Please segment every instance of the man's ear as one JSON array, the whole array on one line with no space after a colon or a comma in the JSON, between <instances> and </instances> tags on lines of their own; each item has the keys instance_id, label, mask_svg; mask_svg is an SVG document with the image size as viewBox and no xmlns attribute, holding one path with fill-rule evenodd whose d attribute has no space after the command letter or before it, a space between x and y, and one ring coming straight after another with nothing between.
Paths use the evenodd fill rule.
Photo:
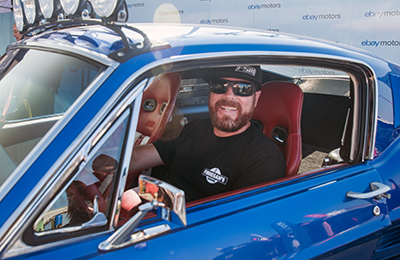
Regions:
<instances>
[{"instance_id":1,"label":"man's ear","mask_svg":"<svg viewBox=\"0 0 400 260\"><path fill-rule=\"evenodd\" d=\"M258 103L258 101L261 95L261 90L257 91L256 90L255 97L255 102L254 107L256 107Z\"/></svg>"}]
</instances>

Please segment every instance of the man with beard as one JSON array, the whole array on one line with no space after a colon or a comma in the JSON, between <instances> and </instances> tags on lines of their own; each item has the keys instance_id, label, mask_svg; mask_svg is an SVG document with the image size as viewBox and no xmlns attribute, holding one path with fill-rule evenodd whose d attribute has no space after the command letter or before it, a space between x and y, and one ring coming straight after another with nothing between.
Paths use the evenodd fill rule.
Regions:
<instances>
[{"instance_id":1,"label":"man with beard","mask_svg":"<svg viewBox=\"0 0 400 260\"><path fill-rule=\"evenodd\" d=\"M210 119L194 121L185 126L181 134L175 139L168 141L159 140L149 145L137 147L133 150L132 160L130 170L135 170L149 168L159 165L166 165L169 169L169 182L185 192L186 200L190 201L249 186L285 177L285 160L283 155L275 144L250 122L251 117L261 94L262 74L260 67L250 66L237 66L210 70L203 78L210 85L209 104Z\"/></svg>"}]
</instances>

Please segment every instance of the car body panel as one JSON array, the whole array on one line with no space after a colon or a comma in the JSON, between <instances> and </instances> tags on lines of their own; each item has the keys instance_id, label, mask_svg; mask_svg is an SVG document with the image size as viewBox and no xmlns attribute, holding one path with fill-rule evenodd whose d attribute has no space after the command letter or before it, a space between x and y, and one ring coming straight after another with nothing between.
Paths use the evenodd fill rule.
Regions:
<instances>
[{"instance_id":1,"label":"car body panel","mask_svg":"<svg viewBox=\"0 0 400 260\"><path fill-rule=\"evenodd\" d=\"M368 190L369 182L374 181L380 181L378 173L367 165L349 167L345 170L334 170L322 176L307 176L291 185L277 185L245 194L238 195L234 198L212 205L205 204L188 209L188 225L184 228L171 225L172 232L118 251L99 254L95 243L108 236L105 234L78 242L79 238L70 246L67 241L63 243L62 249L55 247L50 250L58 253L65 252L58 257L64 259L96 256L113 259L127 255L134 255L140 257L175 259L188 257L192 259L217 258L223 256L240 257L244 255L255 257L261 255L282 258L295 256L300 259L310 259L334 248L338 240L344 244L353 241L354 237L360 237L373 234L390 225L390 220L385 200L358 200L343 198L350 185L354 191L361 191ZM383 214L377 217L373 215L373 206L379 206ZM359 252L371 252L373 248L369 247L366 240L365 247L358 248ZM299 197L313 206L307 207L297 203ZM165 221L156 221L149 226L162 225ZM282 210L282 205L291 205L286 210ZM259 248L255 252L253 246L257 244ZM197 242L194 246L192 242L194 236ZM84 255L76 255L75 252L82 252ZM243 223L242 219L252 219ZM214 232L216 228L222 232ZM35 260L35 253L31 256Z\"/></svg>"},{"instance_id":2,"label":"car body panel","mask_svg":"<svg viewBox=\"0 0 400 260\"><path fill-rule=\"evenodd\" d=\"M172 234L167 235L114 252L116 255L109 254L109 257L122 257L126 255L134 255L140 257L144 257L172 259L181 258L200 259L204 258L215 259L222 256L237 259L245 255L251 258L261 257L281 259L295 257L301 259L309 259L317 256L336 246L336 240L351 242L356 237L372 234L390 225L385 202L371 200L367 201L346 199L338 194L345 194L348 190L348 186L352 186L355 190L364 190L372 179L379 181L379 174L366 165L356 169L350 168L343 171L334 171L324 176L316 177L310 176L305 178L294 185L275 187L268 187L256 194L244 194L228 201L208 206L207 204L188 209L188 227L172 229ZM385 214L378 217L373 216L372 210L375 205L379 206ZM299 197L313 206L309 207L296 203ZM361 247L358 252L372 251L372 247ZM348 178L348 172L354 173L356 171L361 172ZM313 187L313 183L325 183L322 189L320 185ZM286 209L282 209L282 205L291 205ZM252 245L259 244L256 251ZM242 219L251 219L244 223ZM198 242L193 245L193 238ZM222 232L215 232L216 228ZM337 193L339 196L330 196ZM107 257L107 253L101 257Z\"/></svg>"},{"instance_id":3,"label":"car body panel","mask_svg":"<svg viewBox=\"0 0 400 260\"><path fill-rule=\"evenodd\" d=\"M371 162L371 166L375 168L379 173L382 179L382 182L391 187L393 189L389 193L393 195L393 197L398 197L397 193L399 192L400 188L398 184L400 180L398 175L400 170L396 161L398 158L398 150L400 143L400 139L398 138L392 143L384 153L385 156L382 156L375 160ZM388 208L391 219L395 220L400 218L400 202L394 199L390 199L387 203L388 203Z\"/></svg>"}]
</instances>

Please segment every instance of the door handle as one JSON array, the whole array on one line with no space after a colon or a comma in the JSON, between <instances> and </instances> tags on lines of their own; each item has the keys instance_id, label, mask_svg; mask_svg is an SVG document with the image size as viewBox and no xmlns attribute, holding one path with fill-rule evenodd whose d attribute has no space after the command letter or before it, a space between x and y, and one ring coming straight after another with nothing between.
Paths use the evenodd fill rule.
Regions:
<instances>
[{"instance_id":1,"label":"door handle","mask_svg":"<svg viewBox=\"0 0 400 260\"><path fill-rule=\"evenodd\" d=\"M369 199L374 197L377 199L385 198L390 199L391 195L386 193L387 192L392 189L390 187L386 185L379 182L372 182L371 184L370 182L371 192L361 193L349 191L345 195L350 198L361 199Z\"/></svg>"}]
</instances>

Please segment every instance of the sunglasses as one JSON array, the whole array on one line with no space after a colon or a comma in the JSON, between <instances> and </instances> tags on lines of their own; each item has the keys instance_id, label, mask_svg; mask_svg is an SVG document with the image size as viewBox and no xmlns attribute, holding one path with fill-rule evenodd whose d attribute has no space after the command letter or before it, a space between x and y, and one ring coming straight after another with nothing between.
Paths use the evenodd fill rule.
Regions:
<instances>
[{"instance_id":1,"label":"sunglasses","mask_svg":"<svg viewBox=\"0 0 400 260\"><path fill-rule=\"evenodd\" d=\"M231 88L232 86L233 93L238 96L250 96L254 94L258 89L257 85L256 85L252 83L239 82L235 82L223 80L214 80L209 82L210 91L217 94L223 94L227 92L230 86Z\"/></svg>"}]
</instances>

